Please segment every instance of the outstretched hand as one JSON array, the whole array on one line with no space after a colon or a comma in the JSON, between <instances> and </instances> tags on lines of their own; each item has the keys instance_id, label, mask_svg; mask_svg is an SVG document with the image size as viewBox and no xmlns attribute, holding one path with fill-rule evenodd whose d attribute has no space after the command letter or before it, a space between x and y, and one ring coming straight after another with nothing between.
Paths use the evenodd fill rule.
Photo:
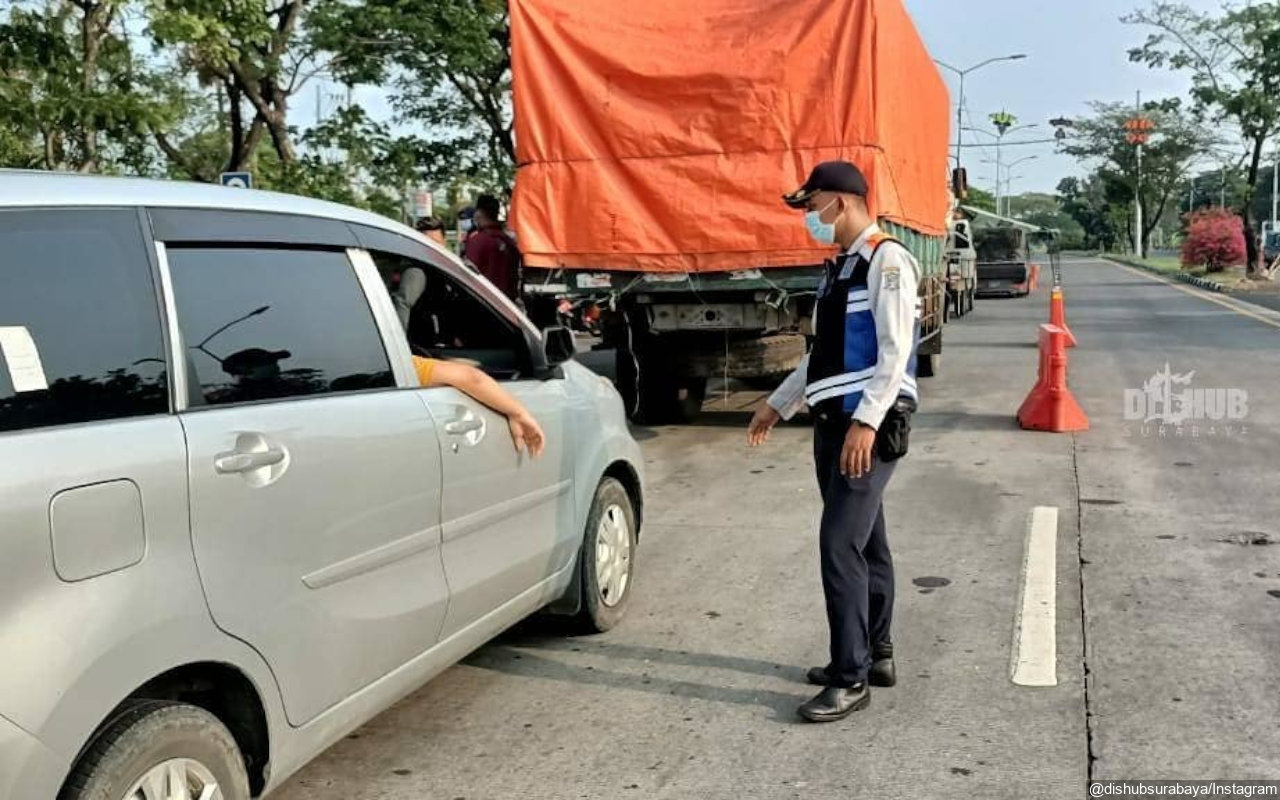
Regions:
<instances>
[{"instance_id":1,"label":"outstretched hand","mask_svg":"<svg viewBox=\"0 0 1280 800\"><path fill-rule=\"evenodd\" d=\"M771 432L781 419L779 413L766 403L754 415L749 425L748 434L748 446L757 448L767 442Z\"/></svg>"},{"instance_id":2,"label":"outstretched hand","mask_svg":"<svg viewBox=\"0 0 1280 800\"><path fill-rule=\"evenodd\" d=\"M508 423L513 442L518 454L527 450L534 459L540 457L545 448L545 435L535 419L530 415L526 413L509 417Z\"/></svg>"}]
</instances>

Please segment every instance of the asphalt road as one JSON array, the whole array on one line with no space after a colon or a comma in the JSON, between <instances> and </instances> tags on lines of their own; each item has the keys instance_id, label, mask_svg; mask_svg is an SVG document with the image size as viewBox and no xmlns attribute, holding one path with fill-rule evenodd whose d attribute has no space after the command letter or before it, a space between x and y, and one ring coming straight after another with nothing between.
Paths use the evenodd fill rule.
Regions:
<instances>
[{"instance_id":1,"label":"asphalt road","mask_svg":"<svg viewBox=\"0 0 1280 800\"><path fill-rule=\"evenodd\" d=\"M1280 315L1097 261L1066 262L1067 318L1080 343L1070 354L1070 383L1093 424L1078 435L1023 432L1013 414L1036 377L1036 326L1047 319L1048 291L1023 299L981 301L973 315L948 326L941 375L925 382L910 455L889 487L887 514L899 581L895 632L900 683L874 692L871 708L837 724L801 723L794 708L811 694L803 670L825 660L826 636L817 563L817 500L811 462L811 432L802 424L787 425L761 450L747 451L742 431L760 393L716 393L698 426L636 430L649 462L649 496L630 617L607 636L571 638L537 623L507 633L354 734L300 773L276 796L285 800L484 798L1079 798L1088 778L1280 778L1280 545L1280 501L1270 469L1280 458L1280 410L1270 403L1280 378ZM1020 620L1030 514L1037 506L1057 509L1056 559L1045 566L1057 614L1046 633L1056 686L1023 686L1010 680L1014 657L1032 647L1027 618ZM1185 422L1181 432L1125 418L1125 389L1141 389L1166 362L1193 387L1247 391L1247 417L1230 425Z\"/></svg>"}]
</instances>

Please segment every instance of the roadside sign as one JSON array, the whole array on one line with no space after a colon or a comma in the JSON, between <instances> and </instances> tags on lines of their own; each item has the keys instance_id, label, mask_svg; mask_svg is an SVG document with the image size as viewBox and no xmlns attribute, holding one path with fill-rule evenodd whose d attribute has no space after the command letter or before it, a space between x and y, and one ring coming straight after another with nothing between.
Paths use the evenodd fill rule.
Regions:
<instances>
[{"instance_id":1,"label":"roadside sign","mask_svg":"<svg viewBox=\"0 0 1280 800\"><path fill-rule=\"evenodd\" d=\"M250 172L225 172L220 174L220 183L224 186L236 188L252 188L252 177Z\"/></svg>"}]
</instances>

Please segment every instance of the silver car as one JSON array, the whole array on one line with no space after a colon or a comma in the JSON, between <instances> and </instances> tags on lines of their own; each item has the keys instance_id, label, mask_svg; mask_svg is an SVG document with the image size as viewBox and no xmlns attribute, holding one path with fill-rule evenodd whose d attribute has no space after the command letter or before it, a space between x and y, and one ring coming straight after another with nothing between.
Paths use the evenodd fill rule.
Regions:
<instances>
[{"instance_id":1,"label":"silver car","mask_svg":"<svg viewBox=\"0 0 1280 800\"><path fill-rule=\"evenodd\" d=\"M453 257L412 230L370 213L292 196L172 183L0 171L0 800L236 799L263 795L344 735L514 623L540 609L576 617L588 630L603 631L618 622L629 600L642 504L642 460L613 387L572 360L572 338L562 329L539 334L513 304ZM477 362L533 412L548 436L541 459L518 456L503 419L454 389L417 387L412 353ZM412 270L421 293L397 312L398 281Z\"/></svg>"}]
</instances>

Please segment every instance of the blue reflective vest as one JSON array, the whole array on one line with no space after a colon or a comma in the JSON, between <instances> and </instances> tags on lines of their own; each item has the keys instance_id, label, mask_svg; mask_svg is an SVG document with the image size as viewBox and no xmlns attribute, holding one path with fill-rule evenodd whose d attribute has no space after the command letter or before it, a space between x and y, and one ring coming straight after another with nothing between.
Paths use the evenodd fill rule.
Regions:
<instances>
[{"instance_id":1,"label":"blue reflective vest","mask_svg":"<svg viewBox=\"0 0 1280 800\"><path fill-rule=\"evenodd\" d=\"M868 286L868 277L871 261L881 246L897 240L883 234L873 234L857 253L841 255L835 262L827 262L827 272L818 291L814 342L809 359L806 392L807 405L816 412L850 415L855 412L874 373L879 354L878 340ZM898 396L918 402L916 375L916 357L920 336L920 323L918 313L915 320L912 350Z\"/></svg>"}]
</instances>

